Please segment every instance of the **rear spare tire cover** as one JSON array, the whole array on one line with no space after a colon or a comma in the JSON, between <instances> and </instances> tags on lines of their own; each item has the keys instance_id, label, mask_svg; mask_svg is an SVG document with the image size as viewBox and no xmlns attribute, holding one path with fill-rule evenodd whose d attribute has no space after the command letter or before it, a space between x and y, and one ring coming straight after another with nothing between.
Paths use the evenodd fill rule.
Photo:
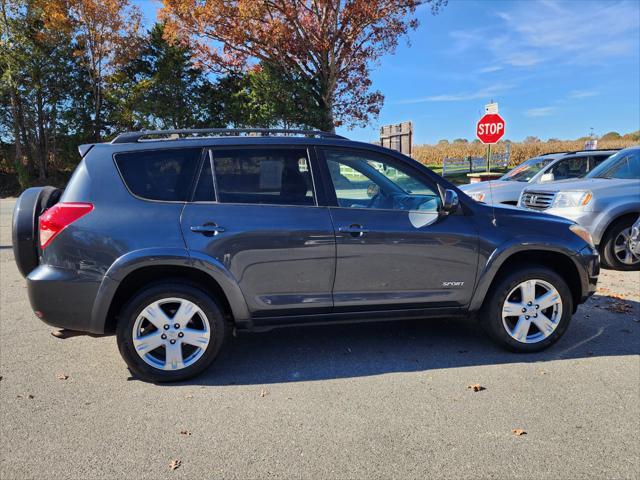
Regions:
<instances>
[{"instance_id":1,"label":"rear spare tire cover","mask_svg":"<svg viewBox=\"0 0 640 480\"><path fill-rule=\"evenodd\" d=\"M16 263L21 274L25 277L38 266L38 217L47 209L57 203L63 191L54 187L48 186L46 187L35 187L25 190L17 200L13 211L12 236L13 250Z\"/></svg>"}]
</instances>

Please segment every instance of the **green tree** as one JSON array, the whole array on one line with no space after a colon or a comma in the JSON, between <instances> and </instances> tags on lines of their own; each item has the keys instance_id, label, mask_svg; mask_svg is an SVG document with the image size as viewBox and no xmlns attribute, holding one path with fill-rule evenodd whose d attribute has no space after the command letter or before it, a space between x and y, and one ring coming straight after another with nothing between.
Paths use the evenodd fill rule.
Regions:
<instances>
[{"instance_id":1,"label":"green tree","mask_svg":"<svg viewBox=\"0 0 640 480\"><path fill-rule=\"evenodd\" d=\"M618 132L612 131L607 133L606 133L600 137L600 140L618 140L622 138L620 134Z\"/></svg>"},{"instance_id":2,"label":"green tree","mask_svg":"<svg viewBox=\"0 0 640 480\"><path fill-rule=\"evenodd\" d=\"M226 103L225 120L231 125L239 127L247 127L314 128L321 124L323 113L314 100L311 92L313 88L306 79L287 74L278 67L270 64L263 63L256 66L243 75L235 75L219 80L217 87L224 93L230 86L229 99Z\"/></svg>"},{"instance_id":3,"label":"green tree","mask_svg":"<svg viewBox=\"0 0 640 480\"><path fill-rule=\"evenodd\" d=\"M47 176L49 161L56 161L57 145L60 127L60 111L70 103L66 85L73 68L69 37L62 31L51 30L46 26L41 2L32 0L10 1L2 0L0 4L2 44L0 51L0 65L2 73L0 84L1 97L9 100L8 116L12 126L11 135L14 145L14 167L18 173L20 182L23 187L29 183L29 178L35 176L42 182Z\"/></svg>"}]
</instances>

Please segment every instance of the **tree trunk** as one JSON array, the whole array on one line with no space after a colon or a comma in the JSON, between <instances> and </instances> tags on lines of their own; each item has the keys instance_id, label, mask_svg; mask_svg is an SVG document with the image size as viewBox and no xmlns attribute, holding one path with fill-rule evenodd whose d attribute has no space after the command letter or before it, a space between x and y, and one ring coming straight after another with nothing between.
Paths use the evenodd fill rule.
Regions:
<instances>
[{"instance_id":1,"label":"tree trunk","mask_svg":"<svg viewBox=\"0 0 640 480\"><path fill-rule=\"evenodd\" d=\"M328 103L324 99L319 102L319 106L321 114L320 123L321 124L317 126L323 131L328 132L335 133L335 127L332 104Z\"/></svg>"},{"instance_id":2,"label":"tree trunk","mask_svg":"<svg viewBox=\"0 0 640 480\"><path fill-rule=\"evenodd\" d=\"M100 85L96 84L94 88L94 108L95 112L94 133L94 140L96 143L100 141L102 124L101 112L102 106L102 94Z\"/></svg>"},{"instance_id":3,"label":"tree trunk","mask_svg":"<svg viewBox=\"0 0 640 480\"><path fill-rule=\"evenodd\" d=\"M37 124L38 137L36 158L38 159L38 179L42 181L46 180L46 168L47 154L45 130L44 124L45 120L44 115L44 108L41 90L38 90L36 94L36 100L37 118L38 126Z\"/></svg>"},{"instance_id":4,"label":"tree trunk","mask_svg":"<svg viewBox=\"0 0 640 480\"><path fill-rule=\"evenodd\" d=\"M20 126L19 117L18 101L15 89L12 84L10 87L10 98L12 114L14 139L15 147L14 166L18 173L23 164L23 158Z\"/></svg>"}]
</instances>

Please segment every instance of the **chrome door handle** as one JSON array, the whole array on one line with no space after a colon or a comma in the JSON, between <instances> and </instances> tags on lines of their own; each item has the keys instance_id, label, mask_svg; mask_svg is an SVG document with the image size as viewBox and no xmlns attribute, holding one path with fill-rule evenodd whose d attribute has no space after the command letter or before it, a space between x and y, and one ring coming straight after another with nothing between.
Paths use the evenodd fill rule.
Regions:
<instances>
[{"instance_id":1,"label":"chrome door handle","mask_svg":"<svg viewBox=\"0 0 640 480\"><path fill-rule=\"evenodd\" d=\"M354 224L353 224L347 227L340 227L339 226L338 231L342 233L348 233L352 235L350 236L358 237L363 235L364 234L369 232L369 230L364 228L362 225Z\"/></svg>"},{"instance_id":2,"label":"chrome door handle","mask_svg":"<svg viewBox=\"0 0 640 480\"><path fill-rule=\"evenodd\" d=\"M190 230L195 233L200 233L206 236L211 236L216 235L225 231L225 228L217 225L214 223L207 223L203 225L191 226Z\"/></svg>"}]
</instances>

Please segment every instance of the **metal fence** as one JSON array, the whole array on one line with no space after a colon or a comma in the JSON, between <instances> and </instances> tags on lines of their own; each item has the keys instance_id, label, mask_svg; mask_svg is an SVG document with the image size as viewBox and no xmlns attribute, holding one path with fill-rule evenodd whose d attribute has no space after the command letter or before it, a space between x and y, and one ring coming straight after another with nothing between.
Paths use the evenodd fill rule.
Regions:
<instances>
[{"instance_id":1,"label":"metal fence","mask_svg":"<svg viewBox=\"0 0 640 480\"><path fill-rule=\"evenodd\" d=\"M470 156L463 158L444 157L443 164L442 177L465 173L469 173L482 172L487 170L487 157L475 157ZM506 169L509 164L510 156L508 152L507 153L492 155L490 166L491 166L490 170L497 169Z\"/></svg>"}]
</instances>

